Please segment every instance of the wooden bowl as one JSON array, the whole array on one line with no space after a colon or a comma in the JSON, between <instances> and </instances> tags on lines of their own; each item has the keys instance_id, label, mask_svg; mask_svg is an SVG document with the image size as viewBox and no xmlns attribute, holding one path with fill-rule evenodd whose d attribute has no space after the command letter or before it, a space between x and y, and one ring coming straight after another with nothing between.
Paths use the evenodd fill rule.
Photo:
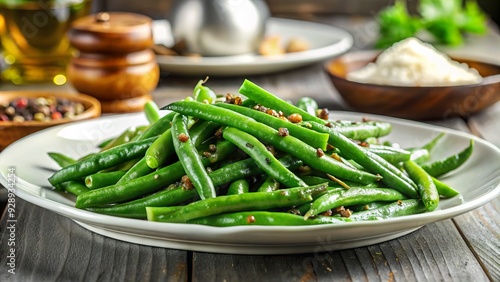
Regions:
<instances>
[{"instance_id":1,"label":"wooden bowl","mask_svg":"<svg viewBox=\"0 0 500 282\"><path fill-rule=\"evenodd\" d=\"M484 79L482 83L476 84L453 86L420 87L380 85L350 81L345 78L347 73L361 68L374 61L379 53L378 51L360 51L345 54L326 63L325 69L335 87L346 102L356 110L363 112L417 120L434 119L442 119L453 116L467 117L479 112L500 100L500 66L466 59L456 58L451 59L461 62L466 63L471 67L475 68Z\"/></svg>"},{"instance_id":2,"label":"wooden bowl","mask_svg":"<svg viewBox=\"0 0 500 282\"><path fill-rule=\"evenodd\" d=\"M82 94L76 94L63 92L45 91L0 91L0 103L7 101L11 101L17 98L23 97L28 98L51 97L62 98L81 103L85 109L82 113L70 118L64 118L56 120L46 121L28 121L22 122L4 121L0 121L0 150L2 150L15 141L30 134L49 127L70 122L93 118L99 117L101 113L100 101L90 96Z\"/></svg>"}]
</instances>

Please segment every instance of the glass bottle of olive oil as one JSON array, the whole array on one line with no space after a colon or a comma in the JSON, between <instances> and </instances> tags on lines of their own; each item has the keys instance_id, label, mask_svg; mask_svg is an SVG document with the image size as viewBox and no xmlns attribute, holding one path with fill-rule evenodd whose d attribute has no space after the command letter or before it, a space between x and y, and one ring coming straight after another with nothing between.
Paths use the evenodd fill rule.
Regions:
<instances>
[{"instance_id":1,"label":"glass bottle of olive oil","mask_svg":"<svg viewBox=\"0 0 500 282\"><path fill-rule=\"evenodd\" d=\"M65 69L70 59L72 50L66 33L74 20L90 13L91 5L91 0L0 0L0 36L3 62L2 79L17 84L52 82L56 84L62 84L66 83Z\"/></svg>"}]
</instances>

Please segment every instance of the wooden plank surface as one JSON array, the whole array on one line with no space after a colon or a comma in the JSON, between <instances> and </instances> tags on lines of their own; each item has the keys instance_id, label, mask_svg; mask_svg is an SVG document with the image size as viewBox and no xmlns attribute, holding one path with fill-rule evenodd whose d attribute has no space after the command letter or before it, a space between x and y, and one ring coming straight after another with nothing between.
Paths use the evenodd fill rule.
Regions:
<instances>
[{"instance_id":1,"label":"wooden plank surface","mask_svg":"<svg viewBox=\"0 0 500 282\"><path fill-rule=\"evenodd\" d=\"M10 231L5 228L0 229L0 281L113 281L186 281L188 276L188 255L187 251L173 250L132 244L108 238L88 231L71 220L17 198L16 203L16 211L17 219L15 236L16 262L16 275L7 273L7 255L9 247L5 241L9 236ZM2 216L1 226L7 226L7 216Z\"/></svg>"},{"instance_id":2,"label":"wooden plank surface","mask_svg":"<svg viewBox=\"0 0 500 282\"><path fill-rule=\"evenodd\" d=\"M446 220L436 223L427 225L412 233L398 239L366 247L337 251L295 255L277 256L221 255L215 254L194 252L193 257L193 281L378 281L489 281L487 276L451 220ZM219 266L224 266L222 271Z\"/></svg>"},{"instance_id":3,"label":"wooden plank surface","mask_svg":"<svg viewBox=\"0 0 500 282\"><path fill-rule=\"evenodd\" d=\"M464 239L474 252L483 265L485 270L491 281L500 281L500 237L497 235L500 234L500 197L498 197L487 204L466 214L456 217L453 220L457 226L458 230L461 232Z\"/></svg>"}]
</instances>

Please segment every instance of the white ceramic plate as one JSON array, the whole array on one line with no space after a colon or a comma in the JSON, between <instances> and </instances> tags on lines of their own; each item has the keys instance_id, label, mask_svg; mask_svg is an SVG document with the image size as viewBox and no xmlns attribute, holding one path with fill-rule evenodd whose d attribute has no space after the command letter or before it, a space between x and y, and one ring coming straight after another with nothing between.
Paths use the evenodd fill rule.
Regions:
<instances>
[{"instance_id":1,"label":"white ceramic plate","mask_svg":"<svg viewBox=\"0 0 500 282\"><path fill-rule=\"evenodd\" d=\"M214 57L196 57L166 56L158 55L157 60L162 71L169 73L185 75L198 75L229 76L261 74L275 72L298 67L328 59L343 53L350 49L353 43L352 36L347 31L331 26L310 22L286 19L275 18L271 18L266 28L266 34L271 35L280 35L284 43L291 37L296 37L301 38L309 42L311 49L302 52L290 53L279 56L267 57L254 54L250 54L234 56ZM168 28L156 28L164 32L168 32ZM157 30L155 34L159 33Z\"/></svg>"},{"instance_id":2,"label":"white ceramic plate","mask_svg":"<svg viewBox=\"0 0 500 282\"><path fill-rule=\"evenodd\" d=\"M435 151L434 157L439 158L456 153L466 147L470 138L476 140L474 153L465 165L443 180L461 192L461 196L441 201L439 209L433 212L385 220L364 222L356 222L328 225L293 227L247 226L221 228L196 225L159 223L101 215L74 208L74 197L51 191L47 179L58 166L46 155L50 151L60 152L73 157L78 157L95 150L95 145L106 138L116 135L129 126L145 124L145 117L141 114L112 116L50 128L27 137L16 142L4 150L0 155L0 182L7 188L10 167L14 169L17 176L16 193L18 197L72 219L84 227L97 233L117 239L140 244L189 250L221 253L270 254L298 253L324 251L358 247L378 243L402 236L426 224L453 217L479 207L500 194L500 149L483 140L468 134L425 124L391 118L372 116L382 120L390 121L393 125L393 131L387 139L398 143L405 147L414 147L425 143L440 132L445 131L447 135ZM345 113L338 112L335 119L358 120L367 114Z\"/></svg>"}]
</instances>

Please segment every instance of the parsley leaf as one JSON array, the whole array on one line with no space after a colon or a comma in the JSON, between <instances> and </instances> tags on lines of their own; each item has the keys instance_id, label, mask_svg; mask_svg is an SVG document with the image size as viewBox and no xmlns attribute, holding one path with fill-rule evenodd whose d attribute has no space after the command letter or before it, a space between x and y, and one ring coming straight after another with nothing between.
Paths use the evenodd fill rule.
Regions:
<instances>
[{"instance_id":1,"label":"parsley leaf","mask_svg":"<svg viewBox=\"0 0 500 282\"><path fill-rule=\"evenodd\" d=\"M375 45L378 48L386 48L397 42L409 37L416 36L420 31L425 30L433 36L437 43L449 45L458 45L462 43L464 34L469 33L484 34L487 30L486 21L486 17L479 7L475 0L467 0L463 6L461 0L420 0L418 7L419 16L411 16L408 12L404 0L397 0L395 4L380 11L377 18L380 28L379 33L379 37Z\"/></svg>"},{"instance_id":2,"label":"parsley leaf","mask_svg":"<svg viewBox=\"0 0 500 282\"><path fill-rule=\"evenodd\" d=\"M486 17L478 5L476 1L466 1L465 5L465 9L459 20L459 24L461 29L465 32L473 33L478 34L485 34L487 30L486 23Z\"/></svg>"},{"instance_id":3,"label":"parsley leaf","mask_svg":"<svg viewBox=\"0 0 500 282\"><path fill-rule=\"evenodd\" d=\"M404 1L398 0L393 6L383 10L378 16L378 19L380 27L380 34L379 39L376 43L376 48L384 48L388 47L394 43L404 39L415 35L421 26L420 22L417 18L413 17L408 14L406 5Z\"/></svg>"}]
</instances>

